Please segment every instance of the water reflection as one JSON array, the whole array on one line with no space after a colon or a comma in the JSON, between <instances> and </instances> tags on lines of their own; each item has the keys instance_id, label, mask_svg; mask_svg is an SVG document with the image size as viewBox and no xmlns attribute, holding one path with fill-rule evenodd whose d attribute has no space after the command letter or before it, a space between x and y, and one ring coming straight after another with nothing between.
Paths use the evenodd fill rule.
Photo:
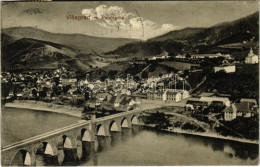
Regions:
<instances>
[{"instance_id":1,"label":"water reflection","mask_svg":"<svg viewBox=\"0 0 260 167\"><path fill-rule=\"evenodd\" d=\"M123 129L122 132L111 132L111 137L102 137L98 136L96 141L92 142L87 142L78 140L77 143L78 149L58 149L58 156L52 157L43 156L43 158L36 160L43 162L36 164L45 165L55 165L70 166L81 165L86 166L109 165L171 165L202 164L209 164L213 165L222 164L228 164L231 159L230 163L240 165L242 161L245 164L253 164L257 163L258 157L258 145L250 144L244 144L237 142L194 136L155 131L154 129L140 126L135 126L131 129ZM207 162L207 158L202 156L216 157L214 158L221 162ZM151 162L146 160L145 158L151 159ZM158 152L157 148L161 148L162 149ZM150 143L154 144L151 147ZM136 149L136 152L131 152ZM141 149L139 145L143 146ZM164 140L162 142L158 140ZM188 147L191 150L187 150Z\"/></svg>"},{"instance_id":2,"label":"water reflection","mask_svg":"<svg viewBox=\"0 0 260 167\"><path fill-rule=\"evenodd\" d=\"M97 144L99 143L96 142L82 142L82 157L80 159L81 162L92 162L91 166L95 166L98 165L97 157L96 152L97 150L95 149Z\"/></svg>"},{"instance_id":3,"label":"water reflection","mask_svg":"<svg viewBox=\"0 0 260 167\"><path fill-rule=\"evenodd\" d=\"M185 137L183 138L189 142L189 143L192 142L198 143L211 148L214 151L224 152L228 157L237 157L245 160L249 158L254 161L257 157L258 159L259 150L259 146L256 144L247 144L234 141L225 140L210 138L199 137L199 136L184 135Z\"/></svg>"}]
</instances>

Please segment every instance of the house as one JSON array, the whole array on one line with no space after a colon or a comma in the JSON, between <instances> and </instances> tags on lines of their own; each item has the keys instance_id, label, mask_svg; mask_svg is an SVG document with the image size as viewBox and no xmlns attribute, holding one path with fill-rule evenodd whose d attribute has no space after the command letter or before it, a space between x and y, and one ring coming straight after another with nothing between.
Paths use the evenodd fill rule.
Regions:
<instances>
[{"instance_id":1,"label":"house","mask_svg":"<svg viewBox=\"0 0 260 167\"><path fill-rule=\"evenodd\" d=\"M61 83L64 87L64 85L70 85L75 87L76 85L77 87L77 79L75 78L63 78L61 79Z\"/></svg>"},{"instance_id":2,"label":"house","mask_svg":"<svg viewBox=\"0 0 260 167\"><path fill-rule=\"evenodd\" d=\"M253 116L254 114L253 107L252 109L252 104L251 104L248 102L243 102L239 103L235 103L235 105L237 109L237 117L243 117L247 118Z\"/></svg>"},{"instance_id":3,"label":"house","mask_svg":"<svg viewBox=\"0 0 260 167\"><path fill-rule=\"evenodd\" d=\"M147 95L147 99L152 100L154 100L154 92L148 92Z\"/></svg>"},{"instance_id":4,"label":"house","mask_svg":"<svg viewBox=\"0 0 260 167\"><path fill-rule=\"evenodd\" d=\"M252 48L251 48L249 53L248 54L248 55L245 60L245 63L248 64L255 64L259 62L259 59L257 54L256 56L253 52Z\"/></svg>"},{"instance_id":5,"label":"house","mask_svg":"<svg viewBox=\"0 0 260 167\"><path fill-rule=\"evenodd\" d=\"M237 109L235 105L235 104L230 105L232 106L227 107L224 111L224 120L227 121L231 121L236 118L237 114Z\"/></svg>"},{"instance_id":6,"label":"house","mask_svg":"<svg viewBox=\"0 0 260 167\"><path fill-rule=\"evenodd\" d=\"M128 110L132 107L134 107L132 106L136 104L136 103L133 98L129 97L125 97L120 103L120 107L122 107L126 110Z\"/></svg>"},{"instance_id":7,"label":"house","mask_svg":"<svg viewBox=\"0 0 260 167\"><path fill-rule=\"evenodd\" d=\"M116 95L118 96L112 96L110 100L109 99L109 103L113 105L115 107L119 107L120 103L122 100L121 95ZM123 97L123 96L122 95L122 97Z\"/></svg>"},{"instance_id":8,"label":"house","mask_svg":"<svg viewBox=\"0 0 260 167\"><path fill-rule=\"evenodd\" d=\"M226 73L232 73L236 71L236 66L234 65L227 65L223 66L218 66L214 67L214 71L215 73L220 71L224 71Z\"/></svg>"},{"instance_id":9,"label":"house","mask_svg":"<svg viewBox=\"0 0 260 167\"><path fill-rule=\"evenodd\" d=\"M86 106L89 106L91 108L96 108L100 106L101 105L101 101L95 98L92 98L86 101Z\"/></svg>"},{"instance_id":10,"label":"house","mask_svg":"<svg viewBox=\"0 0 260 167\"><path fill-rule=\"evenodd\" d=\"M176 92L166 91L166 100L169 101L173 101L177 102L181 101L181 98L182 96L180 92Z\"/></svg>"},{"instance_id":11,"label":"house","mask_svg":"<svg viewBox=\"0 0 260 167\"><path fill-rule=\"evenodd\" d=\"M104 92L105 93L101 92L99 93L97 93L96 98L102 101L109 101L112 97L112 95L110 93Z\"/></svg>"},{"instance_id":12,"label":"house","mask_svg":"<svg viewBox=\"0 0 260 167\"><path fill-rule=\"evenodd\" d=\"M181 94L181 99L185 99L189 97L189 92L186 90L180 89L175 90Z\"/></svg>"},{"instance_id":13,"label":"house","mask_svg":"<svg viewBox=\"0 0 260 167\"><path fill-rule=\"evenodd\" d=\"M230 106L230 102L228 98L222 97L201 97L199 101L206 102L209 104L210 104L214 101L222 102L226 107L229 107Z\"/></svg>"},{"instance_id":14,"label":"house","mask_svg":"<svg viewBox=\"0 0 260 167\"><path fill-rule=\"evenodd\" d=\"M208 107L208 103L206 102L199 101L199 98L189 98L189 99L186 103L185 109L188 110L186 109L197 110L201 110L201 111L206 108Z\"/></svg>"},{"instance_id":15,"label":"house","mask_svg":"<svg viewBox=\"0 0 260 167\"><path fill-rule=\"evenodd\" d=\"M166 93L165 91L156 91L158 92L154 92L154 100L159 100L166 101L167 100Z\"/></svg>"},{"instance_id":16,"label":"house","mask_svg":"<svg viewBox=\"0 0 260 167\"><path fill-rule=\"evenodd\" d=\"M237 117L242 117L247 118L252 117L255 113L255 112L252 108L252 103L251 106L249 102L242 102L240 103L231 104L231 106L226 108L224 111L224 117L225 121L230 121L236 118Z\"/></svg>"}]
</instances>

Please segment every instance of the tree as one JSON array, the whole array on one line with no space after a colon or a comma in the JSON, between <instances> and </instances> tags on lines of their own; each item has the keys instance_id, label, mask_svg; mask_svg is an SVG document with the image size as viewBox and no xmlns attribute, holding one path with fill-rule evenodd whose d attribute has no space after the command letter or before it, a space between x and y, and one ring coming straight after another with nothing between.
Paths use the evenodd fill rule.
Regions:
<instances>
[{"instance_id":1,"label":"tree","mask_svg":"<svg viewBox=\"0 0 260 167\"><path fill-rule=\"evenodd\" d=\"M40 99L41 98L43 98L47 97L47 92L43 90L44 91L40 91L39 94Z\"/></svg>"},{"instance_id":2,"label":"tree","mask_svg":"<svg viewBox=\"0 0 260 167\"><path fill-rule=\"evenodd\" d=\"M140 81L140 77L139 76L135 76L134 79L136 81Z\"/></svg>"},{"instance_id":3,"label":"tree","mask_svg":"<svg viewBox=\"0 0 260 167\"><path fill-rule=\"evenodd\" d=\"M185 56L186 59L190 59L191 57L191 56L188 52Z\"/></svg>"},{"instance_id":4,"label":"tree","mask_svg":"<svg viewBox=\"0 0 260 167\"><path fill-rule=\"evenodd\" d=\"M164 113L160 113L158 110L156 113L151 113L144 122L145 123L150 124L154 124L156 129L165 129L169 127L170 125L169 119L168 119Z\"/></svg>"},{"instance_id":5,"label":"tree","mask_svg":"<svg viewBox=\"0 0 260 167\"><path fill-rule=\"evenodd\" d=\"M69 90L71 87L71 85L66 85L64 86L63 87L63 93L66 94Z\"/></svg>"},{"instance_id":6,"label":"tree","mask_svg":"<svg viewBox=\"0 0 260 167\"><path fill-rule=\"evenodd\" d=\"M144 71L143 70L141 77L142 78L148 78L148 72Z\"/></svg>"},{"instance_id":7,"label":"tree","mask_svg":"<svg viewBox=\"0 0 260 167\"><path fill-rule=\"evenodd\" d=\"M32 92L33 97L37 97L37 90L35 89L33 89Z\"/></svg>"}]
</instances>

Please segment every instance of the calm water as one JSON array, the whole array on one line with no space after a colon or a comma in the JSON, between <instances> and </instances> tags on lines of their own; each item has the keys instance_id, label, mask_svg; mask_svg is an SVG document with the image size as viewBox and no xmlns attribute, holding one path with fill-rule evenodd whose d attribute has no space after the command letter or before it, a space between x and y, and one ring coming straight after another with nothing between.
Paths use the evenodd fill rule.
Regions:
<instances>
[{"instance_id":1,"label":"calm water","mask_svg":"<svg viewBox=\"0 0 260 167\"><path fill-rule=\"evenodd\" d=\"M30 137L37 135L66 126L70 125L77 122L79 118L62 114L42 111L30 110L26 109L6 108L2 108L2 112L1 133L1 145L2 147L8 145L12 143L17 142Z\"/></svg>"},{"instance_id":2,"label":"calm water","mask_svg":"<svg viewBox=\"0 0 260 167\"><path fill-rule=\"evenodd\" d=\"M81 166L94 165L152 165L254 165L258 163L258 145L249 144L199 137L188 135L175 134L171 133L159 132L149 128L139 126L135 126L131 129L123 129L123 133L113 132L111 137L98 137L96 142L91 143L78 141L78 148L75 150L67 150L59 149L57 157L50 157L39 153L36 156L36 165L83 165ZM3 118L10 118L3 121L8 124L3 126L2 143L10 143L9 137L13 137L12 141L21 139L37 134L58 128L62 126L77 122L78 118L64 115L43 112L15 109L16 110L5 109ZM15 131L20 133L9 132L13 129L19 128ZM31 124L34 126L30 128Z\"/></svg>"}]
</instances>

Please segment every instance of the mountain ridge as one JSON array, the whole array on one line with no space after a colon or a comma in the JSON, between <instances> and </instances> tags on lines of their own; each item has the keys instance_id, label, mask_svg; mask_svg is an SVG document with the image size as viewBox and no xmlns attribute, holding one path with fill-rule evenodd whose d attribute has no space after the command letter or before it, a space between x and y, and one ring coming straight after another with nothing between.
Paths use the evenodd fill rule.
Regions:
<instances>
[{"instance_id":1,"label":"mountain ridge","mask_svg":"<svg viewBox=\"0 0 260 167\"><path fill-rule=\"evenodd\" d=\"M145 57L150 56L154 56L162 53L164 48L166 52L172 55L190 53L216 53L221 52L231 54L235 50L229 49L225 49L218 47L226 44L237 43L241 43L246 42L250 44L245 47L254 47L255 43L257 43L259 39L259 11L250 15L233 21L221 23L211 27L207 28L184 28L186 29L172 31L165 34L148 40L144 42L139 43L135 42L121 46L117 49L106 53L107 54L126 56L132 56L133 51L139 50L139 52L134 52L139 56ZM171 41L171 45L166 46L165 43ZM153 45L153 47L147 47L146 48L147 44ZM239 46L243 49L243 43ZM130 48L129 50L126 48ZM154 52L150 51L154 50ZM149 53L149 55L146 54Z\"/></svg>"},{"instance_id":2,"label":"mountain ridge","mask_svg":"<svg viewBox=\"0 0 260 167\"><path fill-rule=\"evenodd\" d=\"M62 45L68 46L77 50L84 53L91 53L93 49L94 50L100 53L109 51L113 50L122 45L132 42L137 41L137 39L119 38L113 38L97 37L81 34L70 34L54 33L43 30L38 28L30 27L13 27L9 28L6 28L2 29L2 34L5 34L19 39L24 38L30 38L38 40L47 41L55 43L58 43Z\"/></svg>"}]
</instances>

